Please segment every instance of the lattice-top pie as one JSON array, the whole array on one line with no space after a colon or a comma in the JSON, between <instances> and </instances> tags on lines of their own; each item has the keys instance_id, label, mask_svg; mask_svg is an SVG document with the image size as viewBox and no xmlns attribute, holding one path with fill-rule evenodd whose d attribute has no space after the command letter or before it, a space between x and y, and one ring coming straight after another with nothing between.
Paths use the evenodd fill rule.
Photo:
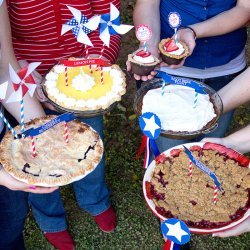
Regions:
<instances>
[{"instance_id":1,"label":"lattice-top pie","mask_svg":"<svg viewBox=\"0 0 250 250\"><path fill-rule=\"evenodd\" d=\"M68 123L69 139L69 143L66 143L64 135L65 130L64 123L60 123L38 136L34 137L37 156L33 158L31 140L29 137L14 140L12 135L9 131L0 145L0 152L1 158L0 162L9 173L18 179L23 180L28 183L44 186L51 186L64 185L81 178L93 171L102 158L103 150L103 144L101 139L97 132L93 130L90 126L75 120ZM26 124L26 129L43 124L51 120L54 116L47 116L49 117L34 120Z\"/></svg>"},{"instance_id":2,"label":"lattice-top pie","mask_svg":"<svg viewBox=\"0 0 250 250\"><path fill-rule=\"evenodd\" d=\"M193 173L191 179L189 175L189 159L182 149L175 149L170 152L170 156L160 155L156 160L156 166L153 172L150 182L146 182L146 187L147 197L154 202L156 211L165 218L176 217L186 222L191 227L205 229L209 228L211 229L225 226L237 220L243 216L250 207L250 177L249 160L245 157L234 151L218 144L205 143L203 147L195 146L190 148L196 158L205 164L209 169L215 173L222 185L223 192L218 191L217 204L213 203L214 187L214 183L211 178L197 167L193 165Z\"/></svg>"}]
</instances>

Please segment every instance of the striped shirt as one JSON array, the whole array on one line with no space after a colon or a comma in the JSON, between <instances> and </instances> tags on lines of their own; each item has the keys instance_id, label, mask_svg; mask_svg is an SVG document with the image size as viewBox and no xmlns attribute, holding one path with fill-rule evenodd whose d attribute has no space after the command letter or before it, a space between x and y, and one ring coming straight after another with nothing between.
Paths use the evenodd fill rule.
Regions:
<instances>
[{"instance_id":1,"label":"striped shirt","mask_svg":"<svg viewBox=\"0 0 250 250\"><path fill-rule=\"evenodd\" d=\"M8 8L12 31L13 45L16 56L18 60L26 60L30 63L40 61L42 63L38 69L39 73L43 74L49 70L56 62L63 58L86 56L86 52L88 48L88 54L100 54L103 44L99 37L99 31L97 30L92 32L88 35L94 46L85 48L85 46L77 41L73 33L70 31L61 36L61 29L63 24L64 24L73 17L67 6L68 5L79 10L88 18L90 18L95 15L105 14L110 12L110 3L112 3L118 8L120 8L120 0L64 0L60 1L52 0L8 0ZM110 47L105 47L102 55L113 63L117 58L120 46L120 35L112 35L110 41Z\"/></svg>"}]
</instances>

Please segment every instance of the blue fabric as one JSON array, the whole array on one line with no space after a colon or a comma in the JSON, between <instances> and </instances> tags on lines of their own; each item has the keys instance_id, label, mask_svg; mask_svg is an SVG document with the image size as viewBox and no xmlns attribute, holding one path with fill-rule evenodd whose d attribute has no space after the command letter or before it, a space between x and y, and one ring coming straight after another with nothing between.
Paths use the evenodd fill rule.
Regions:
<instances>
[{"instance_id":1,"label":"blue fabric","mask_svg":"<svg viewBox=\"0 0 250 250\"><path fill-rule=\"evenodd\" d=\"M73 187L75 192L76 199L80 207L88 212L92 215L97 215L105 211L110 207L109 196L110 194L104 180L104 165L105 167L104 156L101 161L95 170L83 179L73 183ZM66 225L65 212L60 196L60 191L58 190L50 194L41 195L35 194L29 194L29 201L32 207L33 214L38 224L42 231L49 232L57 232L62 231L66 229ZM103 139L103 116L98 116L98 117L86 119L80 119L84 122L88 124L96 130L100 135Z\"/></svg>"},{"instance_id":2,"label":"blue fabric","mask_svg":"<svg viewBox=\"0 0 250 250\"><path fill-rule=\"evenodd\" d=\"M184 139L182 140L169 139L165 137L161 136L156 140L160 152L162 152L172 147L182 144L192 142L198 142L204 138L205 137L224 137L225 134L232 120L234 111L230 111L222 115L219 121L218 127L212 132L211 133L199 136L191 140ZM225 76L212 78L204 79L196 79L194 80L200 81L208 85L217 91L223 87L228 83L233 80L236 76L242 72L242 71L237 73Z\"/></svg>"},{"instance_id":3,"label":"blue fabric","mask_svg":"<svg viewBox=\"0 0 250 250\"><path fill-rule=\"evenodd\" d=\"M24 244L22 232L24 227L25 218L28 212L28 194L23 192L10 190L4 186L0 186L0 250L21 250L25 249ZM0 143L5 132L5 127L0 136Z\"/></svg>"},{"instance_id":4,"label":"blue fabric","mask_svg":"<svg viewBox=\"0 0 250 250\"><path fill-rule=\"evenodd\" d=\"M187 57L185 61L185 66L203 69L223 65L234 59L243 51L247 38L246 28L242 28L224 35L199 39L196 40L196 46L191 56ZM182 20L182 26L186 26L206 20L222 12L232 8L236 5L236 0L187 0L161 0L160 8L161 24L161 39L171 37L175 33L168 23L168 16L169 12L174 11L178 12L181 16Z\"/></svg>"}]
</instances>

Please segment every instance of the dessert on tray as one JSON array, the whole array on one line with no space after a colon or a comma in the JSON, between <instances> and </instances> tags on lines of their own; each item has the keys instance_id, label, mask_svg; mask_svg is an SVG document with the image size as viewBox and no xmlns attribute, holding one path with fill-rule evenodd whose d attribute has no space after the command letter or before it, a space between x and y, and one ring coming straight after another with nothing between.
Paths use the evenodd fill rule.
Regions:
<instances>
[{"instance_id":1,"label":"dessert on tray","mask_svg":"<svg viewBox=\"0 0 250 250\"><path fill-rule=\"evenodd\" d=\"M0 151L1 157L0 164L2 164L6 171L18 179L28 183L43 186L56 186L65 185L69 183L82 178L93 171L102 158L103 150L103 144L101 139L97 132L93 130L90 126L75 120L73 121L67 122L68 136L68 143L65 142L64 134L65 132L65 124L61 123L58 124L38 136L34 137L36 152L36 157L32 153L30 137L23 138L14 140L13 135L8 131L0 146ZM36 119L26 124L27 129L43 125L46 130L46 122L50 122L54 116L46 116L48 117ZM16 128L20 131L20 126Z\"/></svg>"},{"instance_id":2,"label":"dessert on tray","mask_svg":"<svg viewBox=\"0 0 250 250\"><path fill-rule=\"evenodd\" d=\"M194 99L196 94L194 89L189 87L178 85L170 85L172 84L164 86L164 95L161 88L154 88L149 90L144 96L142 102L142 106L141 113L151 112L155 114L160 118L161 122L161 127L163 130L178 131L188 131L188 132L200 130L217 117L213 104L210 100L210 96L207 94L201 94L197 93L197 103L194 109Z\"/></svg>"},{"instance_id":3,"label":"dessert on tray","mask_svg":"<svg viewBox=\"0 0 250 250\"><path fill-rule=\"evenodd\" d=\"M168 39L163 39L159 44L159 48L161 57L163 61L169 65L176 65L180 63L183 59L189 55L189 49L187 45L183 42L181 41L177 41L177 42L172 38L166 38Z\"/></svg>"},{"instance_id":4,"label":"dessert on tray","mask_svg":"<svg viewBox=\"0 0 250 250\"><path fill-rule=\"evenodd\" d=\"M130 54L128 55L128 59L131 63L132 72L138 75L142 75L141 76L145 75L149 75L151 71L153 71L156 66L156 65L160 63L160 61L149 52L144 50L145 49L140 48L132 54Z\"/></svg>"},{"instance_id":5,"label":"dessert on tray","mask_svg":"<svg viewBox=\"0 0 250 250\"><path fill-rule=\"evenodd\" d=\"M163 153L156 158L154 166L150 169L146 181L144 176L144 184L146 199L148 203L153 202L150 206L153 210L161 219L175 217L185 221L190 228L213 229L224 227L241 219L247 213L250 208L250 178L249 159L235 151L227 148L221 145L210 143L201 144L192 146L186 145L195 157L210 169L218 178L221 184L222 192L218 191L216 204L214 204L214 182L210 177L193 164L192 177L190 177L189 163L189 157L184 153L182 145Z\"/></svg>"},{"instance_id":6,"label":"dessert on tray","mask_svg":"<svg viewBox=\"0 0 250 250\"><path fill-rule=\"evenodd\" d=\"M46 76L44 87L45 92L48 98L61 107L78 111L92 111L102 109L106 109L114 103L121 100L121 96L126 93L126 87L125 76L124 74L118 65L107 66L103 67L95 65L87 65L81 66L81 63L76 63L82 59L70 58L68 62L73 62L74 66L65 66L64 64L60 63L54 66Z\"/></svg>"}]
</instances>

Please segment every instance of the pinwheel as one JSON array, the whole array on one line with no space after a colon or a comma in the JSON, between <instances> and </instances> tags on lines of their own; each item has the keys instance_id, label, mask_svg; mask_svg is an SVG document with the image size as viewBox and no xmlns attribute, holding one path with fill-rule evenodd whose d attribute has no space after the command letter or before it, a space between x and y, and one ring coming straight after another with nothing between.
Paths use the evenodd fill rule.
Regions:
<instances>
[{"instance_id":1,"label":"pinwheel","mask_svg":"<svg viewBox=\"0 0 250 250\"><path fill-rule=\"evenodd\" d=\"M126 33L132 29L134 27L131 25L124 25L120 24L120 13L118 9L112 4L110 4L110 13L101 15L101 19L99 27L100 31L100 39L103 41L104 45L108 46L109 48L110 42L110 36L112 35L121 34L121 35Z\"/></svg>"},{"instance_id":2,"label":"pinwheel","mask_svg":"<svg viewBox=\"0 0 250 250\"><path fill-rule=\"evenodd\" d=\"M27 93L32 97L34 94L36 88L36 84L31 74L41 63L39 62L34 62L23 68L17 73L15 71L11 65L9 65L9 70L10 78L12 82L14 90L14 91L11 95L7 101L8 103L11 102L20 102L21 122L21 131L23 134L24 130L24 107L23 98ZM31 137L32 143L33 155L35 158L36 154L36 151L35 146L34 139L35 138Z\"/></svg>"},{"instance_id":3,"label":"pinwheel","mask_svg":"<svg viewBox=\"0 0 250 250\"><path fill-rule=\"evenodd\" d=\"M15 138L18 138L17 134L13 128L5 117L3 113L0 108L0 117L4 122ZM0 101L5 99L7 91L8 85L8 81L5 82L0 85Z\"/></svg>"},{"instance_id":4,"label":"pinwheel","mask_svg":"<svg viewBox=\"0 0 250 250\"><path fill-rule=\"evenodd\" d=\"M68 8L71 12L74 17L67 22L67 23L62 25L61 36L70 30L71 30L77 39L77 41L84 44L89 46L93 46L92 42L91 41L87 35L98 28L100 21L100 16L95 16L89 19L85 16L79 10L69 6L67 6Z\"/></svg>"}]
</instances>

